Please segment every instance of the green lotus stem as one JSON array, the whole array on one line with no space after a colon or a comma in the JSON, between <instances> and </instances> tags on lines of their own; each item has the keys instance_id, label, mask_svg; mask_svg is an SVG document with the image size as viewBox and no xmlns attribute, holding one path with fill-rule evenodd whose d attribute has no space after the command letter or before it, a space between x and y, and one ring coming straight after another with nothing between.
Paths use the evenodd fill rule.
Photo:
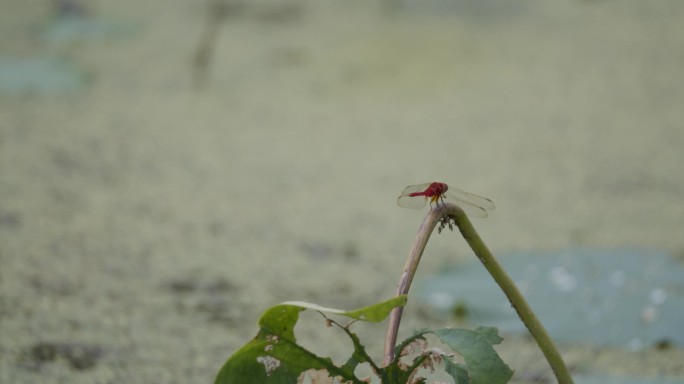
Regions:
<instances>
[{"instance_id":1,"label":"green lotus stem","mask_svg":"<svg viewBox=\"0 0 684 384\"><path fill-rule=\"evenodd\" d=\"M460 207L450 204L441 204L429 212L423 221L414 240L396 290L396 295L407 294L416 271L421 257L428 240L436 225L442 220L451 218L458 227L461 233L483 265L506 295L514 309L533 337L550 365L559 384L572 384L573 381L559 352L545 329L511 279L492 254L479 236L464 212ZM391 314L385 342L385 350L384 361L386 366L394 360L397 335L403 308L399 307L394 309Z\"/></svg>"}]
</instances>

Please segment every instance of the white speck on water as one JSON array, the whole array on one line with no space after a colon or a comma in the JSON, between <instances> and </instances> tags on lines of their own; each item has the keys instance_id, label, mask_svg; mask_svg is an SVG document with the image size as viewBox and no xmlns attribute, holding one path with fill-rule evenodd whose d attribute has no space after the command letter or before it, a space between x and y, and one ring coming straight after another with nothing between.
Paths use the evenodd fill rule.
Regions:
<instances>
[{"instance_id":1,"label":"white speck on water","mask_svg":"<svg viewBox=\"0 0 684 384\"><path fill-rule=\"evenodd\" d=\"M660 288L657 288L650 291L649 298L650 302L654 305L660 305L664 303L666 301L667 297L667 293L664 289Z\"/></svg>"},{"instance_id":2,"label":"white speck on water","mask_svg":"<svg viewBox=\"0 0 684 384\"><path fill-rule=\"evenodd\" d=\"M558 266L551 269L549 273L549 278L552 283L561 291L566 292L570 292L576 289L577 285L578 285L576 276L575 276L568 271L566 267L562 266Z\"/></svg>"},{"instance_id":3,"label":"white speck on water","mask_svg":"<svg viewBox=\"0 0 684 384\"><path fill-rule=\"evenodd\" d=\"M532 285L530 281L525 280L523 281L519 281L515 282L516 285L521 292L521 293L525 294L529 292L531 285Z\"/></svg>"},{"instance_id":4,"label":"white speck on water","mask_svg":"<svg viewBox=\"0 0 684 384\"><path fill-rule=\"evenodd\" d=\"M428 297L427 300L429 303L437 308L445 309L451 307L453 303L453 299L452 295L446 292L441 292L431 292Z\"/></svg>"},{"instance_id":5,"label":"white speck on water","mask_svg":"<svg viewBox=\"0 0 684 384\"><path fill-rule=\"evenodd\" d=\"M642 309L641 318L643 322L643 323L648 324L652 323L654 321L658 318L658 311L656 307L652 306L647 306Z\"/></svg>"},{"instance_id":6,"label":"white speck on water","mask_svg":"<svg viewBox=\"0 0 684 384\"><path fill-rule=\"evenodd\" d=\"M631 351L638 351L642 349L643 349L644 344L642 340L638 338L634 338L628 342L628 349Z\"/></svg>"},{"instance_id":7,"label":"white speck on water","mask_svg":"<svg viewBox=\"0 0 684 384\"><path fill-rule=\"evenodd\" d=\"M616 287L621 287L626 281L626 275L624 271L620 270L616 270L611 273L610 278L611 283Z\"/></svg>"}]
</instances>

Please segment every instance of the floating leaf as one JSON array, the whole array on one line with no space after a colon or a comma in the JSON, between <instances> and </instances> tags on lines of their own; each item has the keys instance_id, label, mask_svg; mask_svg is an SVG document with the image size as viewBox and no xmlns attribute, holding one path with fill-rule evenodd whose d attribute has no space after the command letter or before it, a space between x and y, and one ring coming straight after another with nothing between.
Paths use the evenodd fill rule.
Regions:
<instances>
[{"instance_id":1,"label":"floating leaf","mask_svg":"<svg viewBox=\"0 0 684 384\"><path fill-rule=\"evenodd\" d=\"M286 302L282 304L292 305L306 309L312 309L321 312L340 315L363 321L376 322L380 322L386 318L393 308L405 305L407 300L406 296L403 295L389 300L359 309L348 311L324 307L311 303L295 301Z\"/></svg>"},{"instance_id":2,"label":"floating leaf","mask_svg":"<svg viewBox=\"0 0 684 384\"><path fill-rule=\"evenodd\" d=\"M465 361L465 365L450 363L446 365L447 371L454 379L457 384L502 384L509 381L513 372L501 359L491 345L498 344L503 340L498 336L496 328L488 327L479 327L475 330L445 328L429 332L436 336L453 350L461 355ZM464 380L466 370L469 380Z\"/></svg>"},{"instance_id":3,"label":"floating leaf","mask_svg":"<svg viewBox=\"0 0 684 384\"><path fill-rule=\"evenodd\" d=\"M403 341L397 347L397 358L380 373L392 379L387 382L398 383L404 383L408 380L414 378L416 370L422 367L431 369L435 362L443 361L445 372L452 376L455 384L503 384L509 381L513 372L501 359L491 345L500 343L502 339L498 336L496 328L489 328L481 327L474 330L448 328L435 330L422 330ZM425 334L433 334L452 350L460 355L465 364L453 360L453 355L445 352L438 348L429 347L425 338ZM400 360L411 355L415 356L410 364Z\"/></svg>"},{"instance_id":4,"label":"floating leaf","mask_svg":"<svg viewBox=\"0 0 684 384\"><path fill-rule=\"evenodd\" d=\"M340 377L342 381L349 380L359 381L354 376L353 371L357 364L367 356L358 342L358 338L352 338L355 345L355 352L349 362L342 367L335 366L330 358L320 357L298 345L294 333L294 328L299 318L299 313L306 309L312 309L320 312L339 315L357 319L377 322L383 320L393 308L404 305L406 301L406 296L402 296L360 309L348 311L323 307L315 304L303 302L288 302L273 307L264 312L259 321L260 330L255 338L233 354L223 366L216 379L215 384L246 384L253 383L276 384L294 384L302 373L311 370L326 370L333 377Z\"/></svg>"},{"instance_id":5,"label":"floating leaf","mask_svg":"<svg viewBox=\"0 0 684 384\"><path fill-rule=\"evenodd\" d=\"M467 369L464 365L453 362L448 359L445 359L444 366L446 372L454 378L455 384L470 384L470 378Z\"/></svg>"}]
</instances>

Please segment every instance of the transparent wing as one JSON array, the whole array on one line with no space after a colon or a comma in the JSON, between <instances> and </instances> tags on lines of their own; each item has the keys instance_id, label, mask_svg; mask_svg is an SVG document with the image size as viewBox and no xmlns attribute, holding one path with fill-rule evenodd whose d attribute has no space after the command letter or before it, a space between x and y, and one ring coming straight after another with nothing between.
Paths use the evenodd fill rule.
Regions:
<instances>
[{"instance_id":1,"label":"transparent wing","mask_svg":"<svg viewBox=\"0 0 684 384\"><path fill-rule=\"evenodd\" d=\"M476 217L486 217L488 216L486 211L495 209L495 205L493 201L487 198L454 188L450 188L444 195L447 202L451 202L458 205L465 210L467 214Z\"/></svg>"},{"instance_id":2,"label":"transparent wing","mask_svg":"<svg viewBox=\"0 0 684 384\"><path fill-rule=\"evenodd\" d=\"M417 196L411 197L410 194L417 192L422 192L428 188L431 183L424 183L417 185L413 185L406 187L398 198L397 201L398 206L407 208L418 209L423 207L426 205L427 199L425 196Z\"/></svg>"},{"instance_id":3,"label":"transparent wing","mask_svg":"<svg viewBox=\"0 0 684 384\"><path fill-rule=\"evenodd\" d=\"M424 196L417 196L411 197L407 195L402 194L402 195L398 197L397 202L398 206L406 208L418 209L425 206L428 198Z\"/></svg>"},{"instance_id":4,"label":"transparent wing","mask_svg":"<svg viewBox=\"0 0 684 384\"><path fill-rule=\"evenodd\" d=\"M481 207L472 205L464 202L447 199L447 201L461 208L465 212L467 216L471 217L484 218L488 217L487 211Z\"/></svg>"}]
</instances>

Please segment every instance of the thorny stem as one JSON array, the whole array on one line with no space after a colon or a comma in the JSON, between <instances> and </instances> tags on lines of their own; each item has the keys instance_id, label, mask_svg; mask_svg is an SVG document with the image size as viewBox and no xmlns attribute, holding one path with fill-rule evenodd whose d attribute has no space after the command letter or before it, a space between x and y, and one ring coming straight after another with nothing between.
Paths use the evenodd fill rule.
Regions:
<instances>
[{"instance_id":1,"label":"thorny stem","mask_svg":"<svg viewBox=\"0 0 684 384\"><path fill-rule=\"evenodd\" d=\"M461 233L483 265L506 295L514 309L533 337L542 351L553 371L559 384L572 384L573 381L559 352L547 332L509 276L494 257L482 240L461 208L451 204L442 204L431 210L424 219L415 238L396 289L396 295L408 294L409 288L428 240L436 225L447 216L453 218ZM402 315L403 307L397 307L391 313L385 344L384 364L388 365L394 360L395 348L398 330Z\"/></svg>"}]
</instances>

